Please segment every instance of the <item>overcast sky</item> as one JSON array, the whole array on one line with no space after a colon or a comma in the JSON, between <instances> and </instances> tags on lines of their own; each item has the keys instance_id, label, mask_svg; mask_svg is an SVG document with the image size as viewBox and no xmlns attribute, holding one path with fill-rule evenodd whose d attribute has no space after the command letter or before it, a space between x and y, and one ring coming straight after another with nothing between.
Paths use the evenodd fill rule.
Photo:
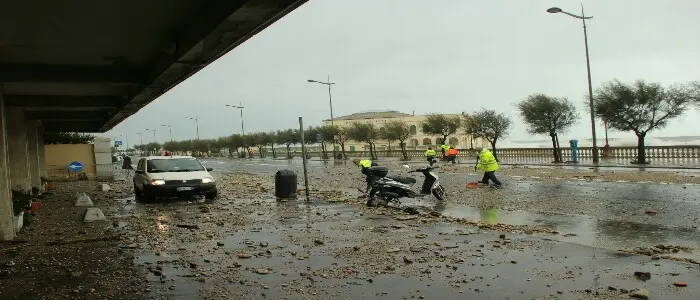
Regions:
<instances>
[{"instance_id":1,"label":"overcast sky","mask_svg":"<svg viewBox=\"0 0 700 300\"><path fill-rule=\"evenodd\" d=\"M169 139L168 129L160 125L171 123L174 140L195 138L195 123L185 116L199 116L200 137L212 138L241 132L239 112L224 105L243 103L246 132L274 130L298 126L297 116L304 117L305 125L317 125L329 116L328 95L324 85L307 83L307 79L325 80L328 75L337 83L333 88L333 108L335 117L360 111L392 109L415 114L471 112L486 106L513 117L514 125L509 140L542 140L547 136L528 136L514 105L533 92L568 98L579 107L581 119L561 140L590 138L590 120L583 106L587 89L583 34L580 21L562 14L548 14L545 10L553 5L574 13L580 13L580 2L568 0L500 0L478 1L450 0L311 0L135 114L104 135L111 137L127 134L131 145L140 143L138 132L144 132L144 142L152 142L153 134L144 128L156 128L159 143ZM589 0L584 2L586 13L595 17L588 24L589 41L594 89L603 82L617 78L625 82L640 79L670 84L700 79L700 0ZM685 117L652 134L658 136L697 135L700 113L690 110ZM633 133L616 133L611 136L633 138ZM603 126L599 124L599 137L603 137Z\"/></svg>"}]
</instances>

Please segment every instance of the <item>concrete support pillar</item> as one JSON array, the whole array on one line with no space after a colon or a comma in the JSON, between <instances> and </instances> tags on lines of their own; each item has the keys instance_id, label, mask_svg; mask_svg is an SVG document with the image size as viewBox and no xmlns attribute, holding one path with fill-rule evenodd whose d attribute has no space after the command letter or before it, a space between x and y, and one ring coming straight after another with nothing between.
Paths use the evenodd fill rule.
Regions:
<instances>
[{"instance_id":1,"label":"concrete support pillar","mask_svg":"<svg viewBox=\"0 0 700 300\"><path fill-rule=\"evenodd\" d=\"M6 134L6 110L3 97L2 87L0 84L0 240L12 240L15 236L15 232L13 218L13 211L11 198L10 179L10 170L8 166L7 135Z\"/></svg>"},{"instance_id":2,"label":"concrete support pillar","mask_svg":"<svg viewBox=\"0 0 700 300\"><path fill-rule=\"evenodd\" d=\"M31 187L33 194L36 192L41 193L41 178L39 166L39 146L38 133L40 122L35 120L31 120L26 122L26 131L28 155L29 169Z\"/></svg>"},{"instance_id":3,"label":"concrete support pillar","mask_svg":"<svg viewBox=\"0 0 700 300\"><path fill-rule=\"evenodd\" d=\"M31 189L31 178L30 173L27 137L27 122L25 113L23 109L14 107L7 107L5 114L7 119L6 123L7 131L9 159L10 175L10 183L13 190L29 193Z\"/></svg>"},{"instance_id":4,"label":"concrete support pillar","mask_svg":"<svg viewBox=\"0 0 700 300\"><path fill-rule=\"evenodd\" d=\"M39 124L38 132L38 136L37 138L38 142L38 146L39 164L40 176L45 177L43 178L48 178L47 170L45 160L44 134L44 129L43 124Z\"/></svg>"}]
</instances>

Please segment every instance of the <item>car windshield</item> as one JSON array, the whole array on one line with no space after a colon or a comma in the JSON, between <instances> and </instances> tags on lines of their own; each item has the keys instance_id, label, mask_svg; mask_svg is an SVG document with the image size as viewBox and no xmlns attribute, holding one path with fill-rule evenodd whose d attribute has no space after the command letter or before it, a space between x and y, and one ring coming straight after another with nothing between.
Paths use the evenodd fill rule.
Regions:
<instances>
[{"instance_id":1,"label":"car windshield","mask_svg":"<svg viewBox=\"0 0 700 300\"><path fill-rule=\"evenodd\" d=\"M182 158L180 159L154 159L148 160L147 168L149 173L176 172L183 172L202 171L206 170L199 161L194 158Z\"/></svg>"}]
</instances>

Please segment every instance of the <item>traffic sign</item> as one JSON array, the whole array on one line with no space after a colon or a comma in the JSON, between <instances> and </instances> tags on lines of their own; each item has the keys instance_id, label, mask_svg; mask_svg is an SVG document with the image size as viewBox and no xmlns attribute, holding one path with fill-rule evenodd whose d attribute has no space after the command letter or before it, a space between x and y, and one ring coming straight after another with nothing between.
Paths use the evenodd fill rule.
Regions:
<instances>
[{"instance_id":1,"label":"traffic sign","mask_svg":"<svg viewBox=\"0 0 700 300\"><path fill-rule=\"evenodd\" d=\"M122 145L122 141L118 140L115 140L114 142L114 146L117 147L121 146Z\"/></svg>"},{"instance_id":2,"label":"traffic sign","mask_svg":"<svg viewBox=\"0 0 700 300\"><path fill-rule=\"evenodd\" d=\"M72 172L79 172L83 170L83 164L79 162L75 161L68 163L68 170Z\"/></svg>"}]
</instances>

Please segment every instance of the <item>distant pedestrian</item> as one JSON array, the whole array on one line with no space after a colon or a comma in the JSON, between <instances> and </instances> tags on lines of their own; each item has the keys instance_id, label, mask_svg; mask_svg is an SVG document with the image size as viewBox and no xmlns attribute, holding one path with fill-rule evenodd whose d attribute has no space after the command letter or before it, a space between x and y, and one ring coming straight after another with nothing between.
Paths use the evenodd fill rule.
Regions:
<instances>
[{"instance_id":1,"label":"distant pedestrian","mask_svg":"<svg viewBox=\"0 0 700 300\"><path fill-rule=\"evenodd\" d=\"M479 152L477 159L477 164L475 167L475 171L478 169L484 171L484 175L482 179L479 183L488 185L490 180L498 187L502 186L502 182L495 176L495 171L499 169L498 163L495 158L491 151L485 148L481 147L476 148Z\"/></svg>"},{"instance_id":2,"label":"distant pedestrian","mask_svg":"<svg viewBox=\"0 0 700 300\"><path fill-rule=\"evenodd\" d=\"M133 168L131 159L128 155L124 155L122 161L122 169L124 174L125 172L125 175L130 175Z\"/></svg>"}]
</instances>

